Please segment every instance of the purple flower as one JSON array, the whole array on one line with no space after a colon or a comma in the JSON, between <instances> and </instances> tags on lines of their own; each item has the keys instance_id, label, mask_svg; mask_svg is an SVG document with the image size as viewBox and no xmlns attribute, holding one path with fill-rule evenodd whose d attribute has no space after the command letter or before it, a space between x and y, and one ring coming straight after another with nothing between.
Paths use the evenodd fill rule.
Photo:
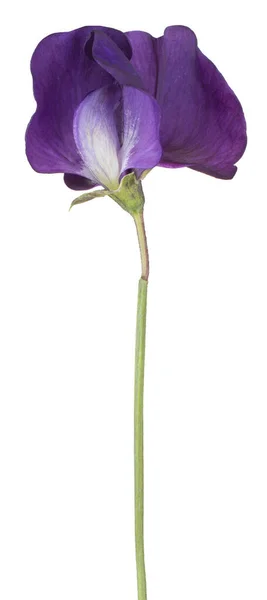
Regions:
<instances>
[{"instance_id":1,"label":"purple flower","mask_svg":"<svg viewBox=\"0 0 267 600\"><path fill-rule=\"evenodd\" d=\"M246 127L242 108L237 98L213 63L198 50L195 34L185 26L167 27L162 37L155 39L150 34L138 31L125 33L105 27L84 27L70 32L52 34L41 41L33 54L31 65L37 109L28 126L26 134L26 151L29 162L36 171L43 173L64 173L65 183L74 190L86 190L100 185L111 192L117 189L123 176L133 171L138 179L143 172L156 166L173 167L185 166L222 179L232 179L237 169L235 165L246 148Z\"/></svg>"}]
</instances>

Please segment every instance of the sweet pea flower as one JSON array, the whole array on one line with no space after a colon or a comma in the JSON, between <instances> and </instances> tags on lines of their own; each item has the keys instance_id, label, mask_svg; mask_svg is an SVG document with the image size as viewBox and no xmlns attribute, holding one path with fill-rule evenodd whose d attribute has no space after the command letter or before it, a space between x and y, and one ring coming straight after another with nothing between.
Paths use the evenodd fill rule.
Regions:
<instances>
[{"instance_id":1,"label":"sweet pea flower","mask_svg":"<svg viewBox=\"0 0 267 600\"><path fill-rule=\"evenodd\" d=\"M143 402L147 295L149 272L149 260L143 213L144 199L141 182L150 170L157 166L173 168L186 167L222 179L231 179L237 171L235 164L241 157L246 147L246 127L242 108L237 98L213 63L198 48L195 34L187 27L173 26L166 29L163 36L157 39L142 31L124 33L107 27L83 27L67 33L55 33L42 40L33 54L31 66L37 107L26 131L26 153L31 166L40 173L63 173L66 185L74 190L87 191L73 201L71 205L86 202L92 198L108 195L133 216L135 222L140 250L142 272L138 288L136 335L134 405L135 536L138 600L147 600L144 549L144 532Z\"/></svg>"},{"instance_id":2,"label":"sweet pea flower","mask_svg":"<svg viewBox=\"0 0 267 600\"><path fill-rule=\"evenodd\" d=\"M87 26L65 33L56 33L42 39L33 55L31 65L37 109L28 126L26 134L26 153L31 166L40 173L63 173L66 185L75 190L89 190L101 185L104 192L94 192L94 196L118 190L125 175L134 174L136 183L154 166L173 167L187 167L221 179L231 179L237 171L235 164L241 157L246 147L246 127L242 108L237 98L213 63L198 49L196 35L185 26L167 26L163 36L157 39L142 31L123 33L112 28Z\"/></svg>"}]
</instances>

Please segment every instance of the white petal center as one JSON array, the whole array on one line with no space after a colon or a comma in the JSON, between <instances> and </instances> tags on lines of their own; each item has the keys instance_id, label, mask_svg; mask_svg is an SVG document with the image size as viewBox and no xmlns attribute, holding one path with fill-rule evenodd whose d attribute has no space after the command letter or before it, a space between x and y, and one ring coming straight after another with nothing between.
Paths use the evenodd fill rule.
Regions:
<instances>
[{"instance_id":1,"label":"white petal center","mask_svg":"<svg viewBox=\"0 0 267 600\"><path fill-rule=\"evenodd\" d=\"M74 119L74 136L77 147L84 163L83 175L99 184L112 189L117 189L119 186L119 178L120 172L118 154L120 146L115 120L115 116L114 112L118 102L116 90L112 91L108 88L101 88L89 94L77 109Z\"/></svg>"}]
</instances>

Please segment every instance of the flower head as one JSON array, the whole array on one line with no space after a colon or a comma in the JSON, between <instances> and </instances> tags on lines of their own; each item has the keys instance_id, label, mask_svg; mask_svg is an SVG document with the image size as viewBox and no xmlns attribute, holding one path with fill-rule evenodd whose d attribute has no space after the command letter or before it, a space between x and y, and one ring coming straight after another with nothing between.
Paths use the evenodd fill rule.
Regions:
<instances>
[{"instance_id":1,"label":"flower head","mask_svg":"<svg viewBox=\"0 0 267 600\"><path fill-rule=\"evenodd\" d=\"M237 170L235 165L246 148L246 128L242 108L237 98L213 63L198 50L195 34L185 26L167 27L162 37L155 39L150 34L139 31L125 33L105 27L84 27L70 32L52 34L41 41L33 54L31 65L37 109L28 126L26 134L26 151L30 163L35 170L42 173L64 173L65 183L74 190L87 190L100 185L112 193L118 189L125 174L134 173L137 181L142 173L158 165L166 167L188 167L222 179L231 179Z\"/></svg>"}]
</instances>

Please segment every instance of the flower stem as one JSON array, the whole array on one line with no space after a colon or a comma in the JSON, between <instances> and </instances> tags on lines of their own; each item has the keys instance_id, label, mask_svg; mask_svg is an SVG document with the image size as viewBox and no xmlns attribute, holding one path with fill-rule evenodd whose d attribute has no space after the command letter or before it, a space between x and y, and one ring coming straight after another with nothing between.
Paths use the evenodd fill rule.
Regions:
<instances>
[{"instance_id":1,"label":"flower stem","mask_svg":"<svg viewBox=\"0 0 267 600\"><path fill-rule=\"evenodd\" d=\"M141 278L148 281L149 273L149 259L145 227L144 223L143 212L133 213L133 217L135 222L137 233L140 251L142 270Z\"/></svg>"},{"instance_id":2,"label":"flower stem","mask_svg":"<svg viewBox=\"0 0 267 600\"><path fill-rule=\"evenodd\" d=\"M137 232L140 250L142 269L142 275L139 281L137 310L136 331L135 366L134 414L134 462L135 484L135 537L136 559L137 578L138 600L146 600L147 596L146 591L146 580L144 550L144 469L143 446L143 401L144 379L145 352L146 319L147 297L147 292L149 269L148 251L143 217L143 213L136 213L134 216Z\"/></svg>"}]
</instances>

